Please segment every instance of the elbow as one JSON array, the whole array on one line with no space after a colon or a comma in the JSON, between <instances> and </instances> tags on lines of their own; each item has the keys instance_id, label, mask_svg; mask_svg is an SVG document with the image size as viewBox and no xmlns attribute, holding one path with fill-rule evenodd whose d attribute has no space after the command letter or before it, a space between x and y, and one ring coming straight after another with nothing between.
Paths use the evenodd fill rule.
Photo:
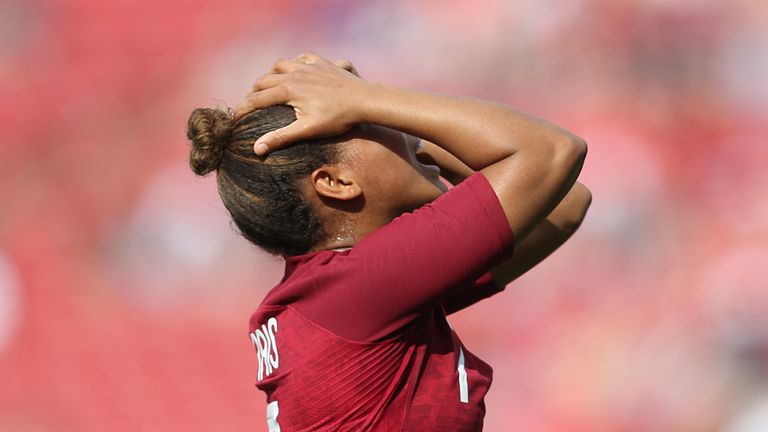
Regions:
<instances>
[{"instance_id":1,"label":"elbow","mask_svg":"<svg viewBox=\"0 0 768 432\"><path fill-rule=\"evenodd\" d=\"M590 190L581 183L577 182L565 198L563 203L567 209L560 222L561 230L568 236L572 235L581 225L585 218L592 201L592 194Z\"/></svg>"},{"instance_id":2,"label":"elbow","mask_svg":"<svg viewBox=\"0 0 768 432\"><path fill-rule=\"evenodd\" d=\"M585 140L577 136L571 135L566 135L555 144L555 151L563 169L573 176L574 180L577 177L586 158L588 150L587 144Z\"/></svg>"},{"instance_id":3,"label":"elbow","mask_svg":"<svg viewBox=\"0 0 768 432\"><path fill-rule=\"evenodd\" d=\"M587 142L582 138L578 136L572 135L570 138L571 144L584 158L587 153L588 147Z\"/></svg>"},{"instance_id":4,"label":"elbow","mask_svg":"<svg viewBox=\"0 0 768 432\"><path fill-rule=\"evenodd\" d=\"M577 153L577 158L579 161L579 165L583 164L583 163L586 158L588 151L588 146L586 141L582 138L578 137L574 137L572 140L572 146L574 147L574 151Z\"/></svg>"},{"instance_id":5,"label":"elbow","mask_svg":"<svg viewBox=\"0 0 768 432\"><path fill-rule=\"evenodd\" d=\"M592 193L587 187L580 183L576 183L573 189L578 190L577 206L576 204L577 211L572 221L571 225L574 231L580 227L587 214L589 208L592 202Z\"/></svg>"}]
</instances>

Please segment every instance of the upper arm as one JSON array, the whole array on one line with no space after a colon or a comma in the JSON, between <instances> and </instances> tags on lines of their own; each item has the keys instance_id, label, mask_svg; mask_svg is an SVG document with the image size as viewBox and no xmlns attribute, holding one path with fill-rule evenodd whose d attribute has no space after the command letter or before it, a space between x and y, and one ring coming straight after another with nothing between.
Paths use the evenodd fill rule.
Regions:
<instances>
[{"instance_id":1,"label":"upper arm","mask_svg":"<svg viewBox=\"0 0 768 432\"><path fill-rule=\"evenodd\" d=\"M591 202L591 192L582 184L577 181L566 196L548 216L523 240L515 246L515 255L491 270L496 281L501 284L507 284L537 265L567 241L580 225Z\"/></svg>"},{"instance_id":2,"label":"upper arm","mask_svg":"<svg viewBox=\"0 0 768 432\"><path fill-rule=\"evenodd\" d=\"M449 315L469 307L482 300L490 297L504 290L505 285L497 282L492 272L488 272L473 282L471 288L460 290L444 300L442 304L445 310L446 315Z\"/></svg>"},{"instance_id":3,"label":"upper arm","mask_svg":"<svg viewBox=\"0 0 768 432\"><path fill-rule=\"evenodd\" d=\"M516 241L520 242L557 206L575 182L586 155L586 144L578 138L564 137L557 141L545 143L522 156L521 151L482 169L490 184L497 195L512 231L516 233Z\"/></svg>"}]
</instances>

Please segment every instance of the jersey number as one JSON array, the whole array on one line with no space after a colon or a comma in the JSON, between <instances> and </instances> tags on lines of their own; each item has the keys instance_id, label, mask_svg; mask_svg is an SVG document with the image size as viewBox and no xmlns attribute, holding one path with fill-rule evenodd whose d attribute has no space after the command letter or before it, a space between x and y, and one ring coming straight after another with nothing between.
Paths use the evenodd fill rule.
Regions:
<instances>
[{"instance_id":1,"label":"jersey number","mask_svg":"<svg viewBox=\"0 0 768 432\"><path fill-rule=\"evenodd\" d=\"M460 396L460 402L465 403L469 403L468 390L468 380L466 371L465 366L465 362L463 350L460 346L460 350L458 362L458 372Z\"/></svg>"},{"instance_id":2,"label":"jersey number","mask_svg":"<svg viewBox=\"0 0 768 432\"><path fill-rule=\"evenodd\" d=\"M281 429L277 421L277 418L279 413L278 402L274 401L267 405L267 420L268 432L280 432Z\"/></svg>"}]
</instances>

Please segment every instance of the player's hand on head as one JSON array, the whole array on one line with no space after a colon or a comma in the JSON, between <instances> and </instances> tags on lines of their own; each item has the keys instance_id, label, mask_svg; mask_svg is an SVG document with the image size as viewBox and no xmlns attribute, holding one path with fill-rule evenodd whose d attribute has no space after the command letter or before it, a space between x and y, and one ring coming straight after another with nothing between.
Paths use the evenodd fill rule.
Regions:
<instances>
[{"instance_id":1,"label":"player's hand on head","mask_svg":"<svg viewBox=\"0 0 768 432\"><path fill-rule=\"evenodd\" d=\"M334 63L316 54L303 54L292 60L282 59L277 61L266 75L261 76L253 85L252 91L236 109L233 115L237 118L253 110L281 104L293 106L297 120L287 126L265 134L254 143L254 151L261 155L276 149L301 140L338 135L347 131L360 120L355 108L359 105L365 89L365 83L350 62L341 60Z\"/></svg>"},{"instance_id":2,"label":"player's hand on head","mask_svg":"<svg viewBox=\"0 0 768 432\"><path fill-rule=\"evenodd\" d=\"M349 60L345 59L339 59L341 60L333 61L334 65L338 66L351 73L358 77L362 77L354 66Z\"/></svg>"},{"instance_id":3,"label":"player's hand on head","mask_svg":"<svg viewBox=\"0 0 768 432\"><path fill-rule=\"evenodd\" d=\"M333 64L349 72L358 77L362 77L361 76L353 64L348 59L340 59L333 62ZM296 62L302 62L306 64L314 64L319 55L312 53L303 53L292 60ZM280 73L278 67L284 59L279 59L269 70L266 75ZM259 89L255 83L245 96L246 100L250 96ZM236 117L240 116L245 113L240 111L239 107Z\"/></svg>"}]
</instances>

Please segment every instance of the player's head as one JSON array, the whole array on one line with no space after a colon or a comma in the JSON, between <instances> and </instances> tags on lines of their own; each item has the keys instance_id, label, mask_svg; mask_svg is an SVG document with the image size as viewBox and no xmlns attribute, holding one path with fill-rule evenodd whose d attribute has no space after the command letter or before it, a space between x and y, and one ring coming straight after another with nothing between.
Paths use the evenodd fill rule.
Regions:
<instances>
[{"instance_id":1,"label":"player's head","mask_svg":"<svg viewBox=\"0 0 768 432\"><path fill-rule=\"evenodd\" d=\"M225 112L215 109L195 109L189 117L187 134L192 143L189 162L193 171L200 176L217 170L217 184L220 197L243 236L270 253L287 256L305 253L331 243L333 239L350 237L355 230L381 226L405 211L413 210L437 197L445 190L436 173L418 162L415 156L416 140L396 131L373 125L358 125L342 136L296 143L271 152L266 156L256 156L252 144L263 134L290 124L296 118L293 109L287 106L275 106L248 113L235 121Z\"/></svg>"}]
</instances>

